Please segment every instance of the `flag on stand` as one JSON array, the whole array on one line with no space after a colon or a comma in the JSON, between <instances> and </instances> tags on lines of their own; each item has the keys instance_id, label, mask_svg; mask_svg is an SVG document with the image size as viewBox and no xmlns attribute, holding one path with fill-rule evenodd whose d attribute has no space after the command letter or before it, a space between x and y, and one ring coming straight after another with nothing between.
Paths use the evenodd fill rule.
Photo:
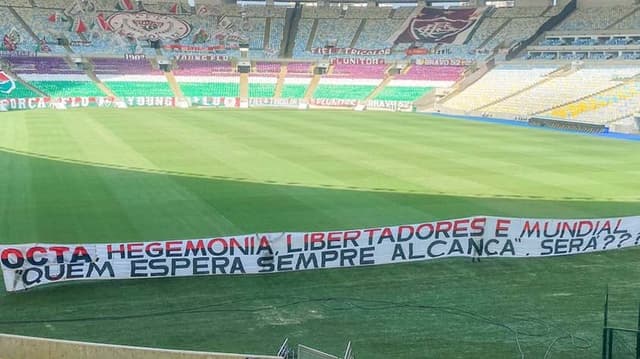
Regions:
<instances>
[{"instance_id":1,"label":"flag on stand","mask_svg":"<svg viewBox=\"0 0 640 359\"><path fill-rule=\"evenodd\" d=\"M169 12L173 14L183 14L188 13L188 9L185 9L181 3L174 3L170 8Z\"/></svg>"},{"instance_id":2,"label":"flag on stand","mask_svg":"<svg viewBox=\"0 0 640 359\"><path fill-rule=\"evenodd\" d=\"M131 11L135 9L134 1L132 0L118 0L117 4L116 5L116 9L117 9L121 11Z\"/></svg>"},{"instance_id":3,"label":"flag on stand","mask_svg":"<svg viewBox=\"0 0 640 359\"><path fill-rule=\"evenodd\" d=\"M79 33L83 33L87 31L87 27L85 23L80 18L76 18L71 24L69 31Z\"/></svg>"},{"instance_id":4,"label":"flag on stand","mask_svg":"<svg viewBox=\"0 0 640 359\"><path fill-rule=\"evenodd\" d=\"M96 22L100 29L101 29L104 31L113 31L113 29L109 23L106 20L103 13L99 13L96 17Z\"/></svg>"},{"instance_id":5,"label":"flag on stand","mask_svg":"<svg viewBox=\"0 0 640 359\"><path fill-rule=\"evenodd\" d=\"M37 41L34 51L37 53L48 53L51 51L50 48L46 42L46 41L44 38Z\"/></svg>"}]
</instances>

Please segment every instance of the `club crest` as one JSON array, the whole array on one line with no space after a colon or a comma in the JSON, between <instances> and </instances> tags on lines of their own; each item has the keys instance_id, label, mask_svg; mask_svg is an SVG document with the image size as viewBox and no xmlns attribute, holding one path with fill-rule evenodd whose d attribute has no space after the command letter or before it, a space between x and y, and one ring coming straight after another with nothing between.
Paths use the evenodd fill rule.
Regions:
<instances>
[{"instance_id":1,"label":"club crest","mask_svg":"<svg viewBox=\"0 0 640 359\"><path fill-rule=\"evenodd\" d=\"M4 71L0 70L0 93L5 94L10 94L15 88L15 84L14 80L9 77Z\"/></svg>"},{"instance_id":2,"label":"club crest","mask_svg":"<svg viewBox=\"0 0 640 359\"><path fill-rule=\"evenodd\" d=\"M139 40L178 40L187 36L191 31L191 26L186 22L176 17L142 11L133 13L129 12L119 12L110 16L107 21L111 28L123 36Z\"/></svg>"},{"instance_id":3,"label":"club crest","mask_svg":"<svg viewBox=\"0 0 640 359\"><path fill-rule=\"evenodd\" d=\"M468 19L452 19L445 17L439 17L432 19L414 19L411 26L412 32L415 38L433 42L440 42L449 37L455 36L464 31L473 24L474 20Z\"/></svg>"}]
</instances>

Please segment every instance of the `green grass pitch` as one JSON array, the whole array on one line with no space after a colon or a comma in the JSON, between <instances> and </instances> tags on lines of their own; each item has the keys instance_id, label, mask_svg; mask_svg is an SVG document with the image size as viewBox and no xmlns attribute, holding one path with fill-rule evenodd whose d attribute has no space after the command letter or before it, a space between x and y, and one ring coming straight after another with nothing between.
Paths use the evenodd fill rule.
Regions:
<instances>
[{"instance_id":1,"label":"green grass pitch","mask_svg":"<svg viewBox=\"0 0 640 359\"><path fill-rule=\"evenodd\" d=\"M131 109L127 110L91 109L84 110L12 112L0 116L0 243L68 243L138 241L197 238L261 231L329 230L410 223L479 214L571 218L640 214L640 143L410 114L327 111L234 111ZM236 277L207 277L56 284L14 295L0 290L0 332L98 342L182 349L273 354L284 337L338 355L350 339L359 358L522 358L600 358L603 295L608 283L611 294L611 322L620 327L633 327L640 295L640 250L632 249L598 254L538 259L494 259L475 264L459 259L386 266Z\"/></svg>"}]
</instances>

